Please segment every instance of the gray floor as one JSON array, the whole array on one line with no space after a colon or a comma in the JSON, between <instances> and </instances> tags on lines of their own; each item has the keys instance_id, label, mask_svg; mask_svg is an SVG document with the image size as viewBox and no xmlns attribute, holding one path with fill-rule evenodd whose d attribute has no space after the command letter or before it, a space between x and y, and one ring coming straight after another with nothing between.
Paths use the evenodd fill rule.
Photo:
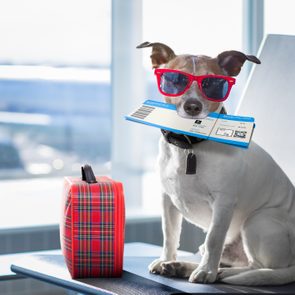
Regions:
<instances>
[{"instance_id":1,"label":"gray floor","mask_svg":"<svg viewBox=\"0 0 295 295\"><path fill-rule=\"evenodd\" d=\"M57 295L74 294L76 293L70 293L62 288L58 287L32 279L15 279L17 280L0 281L0 294L7 295L47 295L52 294Z\"/></svg>"}]
</instances>

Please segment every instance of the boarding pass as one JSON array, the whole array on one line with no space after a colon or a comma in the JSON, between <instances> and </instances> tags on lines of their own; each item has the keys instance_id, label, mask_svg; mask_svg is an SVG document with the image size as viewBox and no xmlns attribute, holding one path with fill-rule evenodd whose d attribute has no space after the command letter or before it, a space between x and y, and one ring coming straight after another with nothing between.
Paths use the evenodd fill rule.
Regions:
<instances>
[{"instance_id":1,"label":"boarding pass","mask_svg":"<svg viewBox=\"0 0 295 295\"><path fill-rule=\"evenodd\" d=\"M244 148L248 148L253 132L255 125L255 120L251 117L238 116L215 113L210 113L205 119L189 119L181 117L177 114L176 107L175 105L152 100L146 100L143 104L129 115L125 117L128 120L163 129L177 133L193 136L207 140L211 140Z\"/></svg>"}]
</instances>

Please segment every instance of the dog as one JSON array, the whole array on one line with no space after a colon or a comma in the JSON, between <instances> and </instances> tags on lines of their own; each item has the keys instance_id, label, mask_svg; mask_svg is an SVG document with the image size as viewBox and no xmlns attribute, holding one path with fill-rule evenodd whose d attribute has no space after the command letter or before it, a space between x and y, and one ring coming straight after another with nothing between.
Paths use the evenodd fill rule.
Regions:
<instances>
[{"instance_id":1,"label":"dog","mask_svg":"<svg viewBox=\"0 0 295 295\"><path fill-rule=\"evenodd\" d=\"M189 282L198 283L208 283L221 282L240 285L280 285L295 281L295 189L289 178L267 152L253 141L247 150L207 140L190 142L194 139L183 135L167 134L163 130L159 145L158 167L162 189L162 212L163 247L162 256L149 265L149 272L166 276L188 278ZM234 76L238 75L245 61L260 64L259 58L236 51L226 51L213 58L201 55L176 55L170 47L161 43L144 42L136 48L152 48L151 61L158 79L159 89L167 103L176 105L178 115L187 118L203 119L211 112L224 112L223 102L234 82ZM183 218L206 231L205 243L199 248L202 258L199 264L176 260ZM188 151L196 157L191 166L197 166L195 173L187 173L185 166L188 162ZM181 146L181 142L188 141L188 147Z\"/></svg>"}]
</instances>

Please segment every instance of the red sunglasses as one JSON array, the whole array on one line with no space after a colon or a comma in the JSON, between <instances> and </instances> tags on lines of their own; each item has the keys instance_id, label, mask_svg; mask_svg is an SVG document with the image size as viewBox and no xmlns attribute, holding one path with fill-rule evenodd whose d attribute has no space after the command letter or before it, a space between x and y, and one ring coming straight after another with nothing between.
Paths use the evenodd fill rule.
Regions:
<instances>
[{"instance_id":1,"label":"red sunglasses","mask_svg":"<svg viewBox=\"0 0 295 295\"><path fill-rule=\"evenodd\" d=\"M235 78L230 77L221 75L207 75L197 76L184 72L178 70L170 69L155 69L155 74L157 78L158 86L159 90L163 95L168 96L179 96L185 93L190 87L193 81L197 81L198 86L202 93L205 98L211 101L217 102L221 102L227 99L228 96L232 87L235 83Z\"/></svg>"}]
</instances>

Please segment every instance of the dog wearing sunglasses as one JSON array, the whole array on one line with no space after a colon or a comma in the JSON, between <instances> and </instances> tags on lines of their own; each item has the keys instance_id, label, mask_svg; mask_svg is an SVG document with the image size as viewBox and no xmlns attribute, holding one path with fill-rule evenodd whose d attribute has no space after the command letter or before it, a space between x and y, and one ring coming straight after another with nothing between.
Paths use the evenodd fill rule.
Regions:
<instances>
[{"instance_id":1,"label":"dog wearing sunglasses","mask_svg":"<svg viewBox=\"0 0 295 295\"><path fill-rule=\"evenodd\" d=\"M163 249L161 257L149 265L150 272L167 276L187 278L194 283L211 283L219 281L232 284L247 285L280 285L295 281L295 188L286 175L266 151L252 141L248 150L206 140L195 140L194 138L161 130L163 134L160 140L160 151L158 159L158 165L162 189L162 211ZM257 58L237 51L226 51L213 58L201 55L176 55L170 47L161 43L144 42L136 48L152 47L151 61L157 77L159 89L167 103L176 105L178 114L183 117L201 120L211 112L225 112L222 103L228 96L231 88L245 61L261 64ZM199 264L176 260L183 218L203 229L207 234L203 245L199 248L202 258ZM187 173L188 149L196 158L191 165L197 167L195 172Z\"/></svg>"}]
</instances>

